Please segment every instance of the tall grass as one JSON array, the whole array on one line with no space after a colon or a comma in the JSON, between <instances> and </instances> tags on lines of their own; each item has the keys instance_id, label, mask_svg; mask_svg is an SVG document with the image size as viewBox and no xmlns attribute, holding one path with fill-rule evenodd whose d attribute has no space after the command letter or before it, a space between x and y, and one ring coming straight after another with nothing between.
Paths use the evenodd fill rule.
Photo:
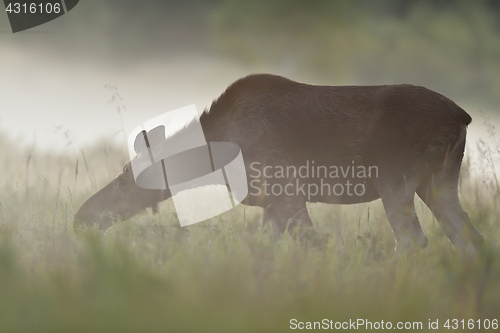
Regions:
<instances>
[{"instance_id":1,"label":"tall grass","mask_svg":"<svg viewBox=\"0 0 500 333\"><path fill-rule=\"evenodd\" d=\"M262 210L256 208L240 207L211 220L183 228L179 227L172 202L162 204L160 214L154 216L150 212L116 224L105 233L91 229L77 238L72 229L72 216L83 200L118 174L126 160L125 152L104 143L75 151L73 155L50 155L31 150L18 150L5 138L0 138L2 176L0 187L0 332L247 332L281 332L290 330L290 320L315 322L327 319L340 322L361 319L377 322L423 322L423 331L428 330L428 322L439 320L441 332L446 319L500 319L500 212L498 187L486 186L482 179L465 174L461 186L462 201L472 220L485 236L486 245L475 259L465 258L455 251L424 204L418 201L417 212L430 241L426 249L404 257L395 257L393 236L380 202L351 206L308 205L322 241L320 246L296 243L287 235L277 243L261 225Z\"/></svg>"}]
</instances>

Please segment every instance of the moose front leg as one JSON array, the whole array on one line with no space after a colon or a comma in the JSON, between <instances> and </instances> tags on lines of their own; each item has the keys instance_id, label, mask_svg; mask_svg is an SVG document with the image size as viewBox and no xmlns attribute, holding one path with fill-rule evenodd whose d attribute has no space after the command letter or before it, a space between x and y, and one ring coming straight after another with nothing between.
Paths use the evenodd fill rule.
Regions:
<instances>
[{"instance_id":1,"label":"moose front leg","mask_svg":"<svg viewBox=\"0 0 500 333\"><path fill-rule=\"evenodd\" d=\"M274 212L279 219L278 231L282 234L287 230L293 238L296 234L301 239L307 234L315 231L310 217L307 208L305 199L298 197L287 197L275 204L273 207Z\"/></svg>"},{"instance_id":2,"label":"moose front leg","mask_svg":"<svg viewBox=\"0 0 500 333\"><path fill-rule=\"evenodd\" d=\"M273 205L269 203L264 209L262 221L262 227L265 228L267 224L271 227L273 234L274 238L280 237L284 232L283 224L276 211Z\"/></svg>"}]
</instances>

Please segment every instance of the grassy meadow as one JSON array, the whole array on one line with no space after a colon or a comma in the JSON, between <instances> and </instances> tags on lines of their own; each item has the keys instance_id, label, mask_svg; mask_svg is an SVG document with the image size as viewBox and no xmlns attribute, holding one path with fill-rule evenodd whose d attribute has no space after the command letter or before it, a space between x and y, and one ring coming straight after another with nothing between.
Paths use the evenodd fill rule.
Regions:
<instances>
[{"instance_id":1,"label":"grassy meadow","mask_svg":"<svg viewBox=\"0 0 500 333\"><path fill-rule=\"evenodd\" d=\"M380 202L350 206L309 205L312 218L319 232L317 246L295 243L288 234L276 243L261 225L262 209L241 206L212 220L180 228L172 202L163 203L159 214L146 213L116 224L105 233L90 228L77 238L72 227L72 217L82 202L119 173L127 158L125 152L103 141L95 146L80 148L73 144L66 155L45 154L33 149L16 149L12 141L2 136L0 144L2 177L0 183L0 332L290 332L290 319L299 322L321 322L324 318L338 323L362 319L379 323L422 322L422 331L428 331L429 321L439 320L439 331L449 331L443 327L447 319L474 320L474 332L478 327L478 321L500 319L500 191L494 177L486 171L473 177L468 171L474 161L466 160L461 185L462 201L467 212L486 240L484 248L474 260L464 257L451 246L430 212L421 201L417 201L417 211L430 245L422 251L398 258L394 253L394 239Z\"/></svg>"}]
</instances>

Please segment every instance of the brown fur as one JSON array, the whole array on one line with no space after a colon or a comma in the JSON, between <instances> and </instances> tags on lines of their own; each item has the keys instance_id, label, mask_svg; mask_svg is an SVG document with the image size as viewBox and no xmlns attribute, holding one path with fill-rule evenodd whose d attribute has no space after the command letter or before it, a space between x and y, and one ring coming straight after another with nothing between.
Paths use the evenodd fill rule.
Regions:
<instances>
[{"instance_id":1,"label":"brown fur","mask_svg":"<svg viewBox=\"0 0 500 333\"><path fill-rule=\"evenodd\" d=\"M409 85L365 86L316 86L295 82L279 76L260 74L243 78L230 85L227 89L200 118L207 142L233 142L241 148L249 182L252 178L251 162L259 162L262 170L265 166L301 166L314 160L315 165L333 166L378 166L378 178L366 179L364 196L348 196L318 195L310 197L277 195L259 196L249 194L243 203L265 208L265 219L269 218L280 233L289 225L312 226L306 207L306 201L342 204L364 203L381 197L398 244L405 248L415 245L426 246L427 240L416 217L413 200L416 192L434 212L451 241L461 247L480 244L483 238L472 225L460 204L457 191L458 179L465 143L466 128L472 119L467 113L448 98L425 88ZM84 203L75 216L76 224L107 220L106 227L113 216L131 216L147 207L154 207L160 201L171 196L168 190L157 192L141 189L136 186L127 167L124 173ZM287 185L292 179L269 179L271 184ZM319 184L319 179L299 179L304 184ZM327 182L332 186L341 180L328 178ZM117 186L124 178L126 186Z\"/></svg>"}]
</instances>

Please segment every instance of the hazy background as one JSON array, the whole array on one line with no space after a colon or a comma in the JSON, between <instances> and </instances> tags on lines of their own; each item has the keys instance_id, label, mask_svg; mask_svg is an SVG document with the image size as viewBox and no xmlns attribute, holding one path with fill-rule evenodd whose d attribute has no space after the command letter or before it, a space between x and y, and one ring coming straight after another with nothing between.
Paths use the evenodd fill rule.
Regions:
<instances>
[{"instance_id":1,"label":"hazy background","mask_svg":"<svg viewBox=\"0 0 500 333\"><path fill-rule=\"evenodd\" d=\"M250 73L269 72L312 84L344 85L410 83L425 86L444 94L454 100L473 116L471 142L481 136L485 141L492 140L482 124L486 116L494 124L498 123L500 99L500 1L493 0L473 1L459 0L419 1L411 0L355 1L242 0L164 1L82 1L72 11L56 20L24 32L12 34L6 13L0 13L0 132L16 140L18 145L31 146L35 141L37 149L70 152L78 145L83 147L100 140L115 141L125 146L118 107L120 107L126 133L150 118L167 111L194 103L200 113L233 81ZM118 93L122 100L107 104L113 95ZM114 85L116 89L106 89L104 85Z\"/></svg>"},{"instance_id":2,"label":"hazy background","mask_svg":"<svg viewBox=\"0 0 500 333\"><path fill-rule=\"evenodd\" d=\"M430 320L465 319L465 325L489 322L500 314L500 170L499 129L482 125L486 116L498 125L500 98L500 1L457 0L441 1L326 0L130 1L82 0L73 10L53 22L13 35L4 12L0 11L0 284L0 332L288 332L291 317L306 322L330 318L339 322L363 318L372 322L424 322L424 330ZM411 83L427 86L453 99L473 116L468 152L461 171L460 199L472 222L485 236L485 245L475 258L455 251L432 214L421 200L415 199L416 210L430 244L425 250L396 256L394 238L381 201L358 205L308 204L308 211L318 232L296 243L286 234L277 241L268 226L262 227L263 209L241 205L206 222L181 229L172 200L162 203L159 214L148 211L114 225L105 232L73 228L73 216L84 200L115 178L127 161L120 114L127 133L146 120L170 110L194 103L200 112L234 80L254 72L270 72L313 84L378 84ZM483 177L470 177L472 164ZM477 146L479 136L486 142Z\"/></svg>"}]
</instances>

